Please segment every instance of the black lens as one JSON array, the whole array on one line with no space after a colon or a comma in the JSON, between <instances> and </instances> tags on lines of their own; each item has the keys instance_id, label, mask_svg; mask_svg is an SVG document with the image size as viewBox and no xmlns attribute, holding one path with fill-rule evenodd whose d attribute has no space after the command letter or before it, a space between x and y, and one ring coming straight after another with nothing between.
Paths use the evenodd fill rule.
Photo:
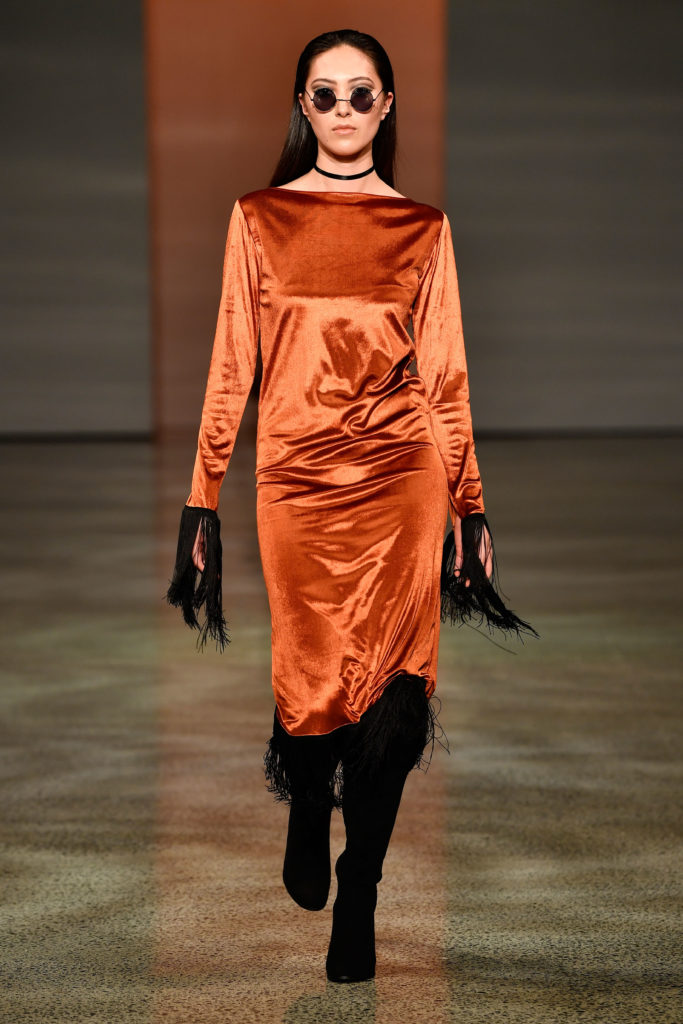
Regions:
<instances>
[{"instance_id":1,"label":"black lens","mask_svg":"<svg viewBox=\"0 0 683 1024\"><path fill-rule=\"evenodd\" d=\"M313 96L313 102L317 110L324 112L331 110L334 106L336 102L336 97L334 91L329 88L319 88L314 91Z\"/></svg>"},{"instance_id":2,"label":"black lens","mask_svg":"<svg viewBox=\"0 0 683 1024\"><path fill-rule=\"evenodd\" d=\"M350 99L351 105L357 112L366 112L370 110L373 104L374 100L371 89L365 87L358 87L353 90Z\"/></svg>"}]
</instances>

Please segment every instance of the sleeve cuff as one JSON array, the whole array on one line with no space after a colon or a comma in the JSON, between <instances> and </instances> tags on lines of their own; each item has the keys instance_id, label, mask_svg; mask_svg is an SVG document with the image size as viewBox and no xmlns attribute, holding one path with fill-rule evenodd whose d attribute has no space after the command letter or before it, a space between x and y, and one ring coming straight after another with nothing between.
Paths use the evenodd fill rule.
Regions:
<instances>
[{"instance_id":1,"label":"sleeve cuff","mask_svg":"<svg viewBox=\"0 0 683 1024\"><path fill-rule=\"evenodd\" d=\"M217 649L223 651L230 639L222 608L222 546L220 536L220 520L215 510L185 505L182 510L174 571L166 596L167 603L182 609L183 617L188 626L199 631L197 642L198 649L203 649L209 636L215 641ZM192 552L197 533L201 526L205 549L204 558L205 566L203 572L199 572L192 559ZM198 622L197 613L203 606L205 610L205 618L203 623Z\"/></svg>"},{"instance_id":2,"label":"sleeve cuff","mask_svg":"<svg viewBox=\"0 0 683 1024\"><path fill-rule=\"evenodd\" d=\"M497 628L505 634L515 634L523 643L523 633L539 638L539 634L531 625L520 618L504 604L499 592L498 572L492 534L484 513L478 512L464 516L461 521L462 547L462 564L459 570L459 576L455 576L456 547L454 531L450 530L444 542L441 573L441 621L459 625L476 623L475 629L485 623L490 634ZM489 532L492 560L492 572L490 580L479 557L480 544L484 533L484 527Z\"/></svg>"}]
</instances>

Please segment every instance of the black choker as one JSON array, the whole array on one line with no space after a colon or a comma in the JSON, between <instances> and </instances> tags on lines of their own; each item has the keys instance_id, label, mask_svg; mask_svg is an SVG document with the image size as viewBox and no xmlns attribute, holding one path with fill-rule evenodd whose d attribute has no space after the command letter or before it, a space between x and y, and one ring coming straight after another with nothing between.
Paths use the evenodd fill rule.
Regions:
<instances>
[{"instance_id":1,"label":"black choker","mask_svg":"<svg viewBox=\"0 0 683 1024\"><path fill-rule=\"evenodd\" d=\"M374 162L370 168L365 171L358 173L349 175L337 174L323 170L316 164L314 165L314 169L324 176L336 179L348 180L360 178L369 174L374 170Z\"/></svg>"}]
</instances>

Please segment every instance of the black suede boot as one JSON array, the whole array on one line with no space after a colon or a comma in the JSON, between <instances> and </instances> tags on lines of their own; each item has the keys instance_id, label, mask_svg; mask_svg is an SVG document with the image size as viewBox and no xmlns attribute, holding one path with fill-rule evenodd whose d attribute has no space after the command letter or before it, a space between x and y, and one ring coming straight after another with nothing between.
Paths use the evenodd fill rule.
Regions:
<instances>
[{"instance_id":1,"label":"black suede boot","mask_svg":"<svg viewBox=\"0 0 683 1024\"><path fill-rule=\"evenodd\" d=\"M312 911L322 910L326 905L329 893L331 877L330 856L330 824L332 805L317 805L303 799L294 798L290 806L287 839L282 876L285 887L292 898L302 908Z\"/></svg>"},{"instance_id":2,"label":"black suede boot","mask_svg":"<svg viewBox=\"0 0 683 1024\"><path fill-rule=\"evenodd\" d=\"M377 899L377 885L382 877L382 869L408 773L420 761L422 753L432 734L433 720L422 677L402 674L389 684L380 698L359 721L342 757L343 775L342 811L346 828L346 847L336 864L338 888L333 910L333 926L326 962L328 980L338 982L360 982L375 976L375 948L374 915Z\"/></svg>"},{"instance_id":3,"label":"black suede boot","mask_svg":"<svg viewBox=\"0 0 683 1024\"><path fill-rule=\"evenodd\" d=\"M324 909L328 899L331 875L330 864L330 822L332 809L338 802L335 793L335 780L339 757L333 735L294 737L286 733L275 714L273 733L265 759L266 771L270 791L290 805L287 839L282 875L284 884L290 896L302 908L313 911Z\"/></svg>"},{"instance_id":4,"label":"black suede boot","mask_svg":"<svg viewBox=\"0 0 683 1024\"><path fill-rule=\"evenodd\" d=\"M342 852L336 863L335 871L338 881L337 895L333 907L333 926L326 961L326 972L328 980L341 983L360 982L374 978L376 966L374 916L377 900L377 883L356 877Z\"/></svg>"}]
</instances>

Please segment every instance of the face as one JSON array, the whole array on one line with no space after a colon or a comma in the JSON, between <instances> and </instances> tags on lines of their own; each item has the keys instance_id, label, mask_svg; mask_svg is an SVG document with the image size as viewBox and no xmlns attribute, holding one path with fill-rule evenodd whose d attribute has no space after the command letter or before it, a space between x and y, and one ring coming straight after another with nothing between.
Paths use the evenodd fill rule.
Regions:
<instances>
[{"instance_id":1,"label":"face","mask_svg":"<svg viewBox=\"0 0 683 1024\"><path fill-rule=\"evenodd\" d=\"M308 119L321 147L334 156L353 156L370 147L381 122L389 111L393 97L392 93L380 92L382 84L372 62L361 50L343 44L319 55L312 60L306 84L306 93L299 93L299 100L304 114ZM333 108L326 112L318 111L310 97L316 88L330 88L341 101L350 99L352 90L359 86L371 88L373 96L377 98L368 112L358 112L347 102L337 102Z\"/></svg>"}]
</instances>

